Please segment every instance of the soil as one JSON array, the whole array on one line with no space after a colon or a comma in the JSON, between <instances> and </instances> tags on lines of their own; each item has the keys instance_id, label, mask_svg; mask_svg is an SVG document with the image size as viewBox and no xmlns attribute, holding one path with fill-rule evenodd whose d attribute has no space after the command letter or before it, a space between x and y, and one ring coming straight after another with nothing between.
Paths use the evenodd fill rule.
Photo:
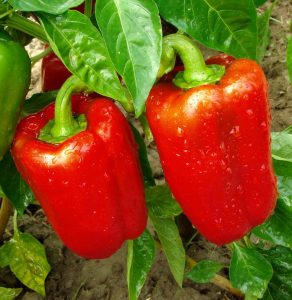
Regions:
<instances>
[{"instance_id":1,"label":"soil","mask_svg":"<svg viewBox=\"0 0 292 300\"><path fill-rule=\"evenodd\" d=\"M46 281L47 300L99 300L127 300L126 270L126 248L125 244L112 258L101 260L86 260L75 255L64 246L48 224L42 210L35 206L31 206L27 212L19 222L20 230L30 233L45 245L47 256L52 269ZM292 6L290 1L281 0L275 9L271 21L271 41L265 57L262 63L270 85L270 97L272 112L272 131L279 131L292 124L292 92L288 77L286 63L286 49ZM229 293L211 284L195 284L185 279L182 289L177 286L170 272L165 258L161 252L157 251L156 259L150 274L140 296L139 300L202 300L237 299ZM228 264L229 256L228 250L223 247L217 247L198 236L188 249L188 255L197 260L205 258L217 260L223 264ZM23 287L21 283L15 278L8 268L0 269L0 286L15 287ZM163 180L163 176L159 162L158 156L153 145L149 145L149 158L157 181ZM40 91L40 83L39 78L40 62L34 66L31 94ZM39 295L24 287L24 291L17 299L32 300L44 299ZM43 45L35 41L28 47L31 53L39 52ZM5 238L9 238L12 234L11 223L5 232Z\"/></svg>"}]
</instances>

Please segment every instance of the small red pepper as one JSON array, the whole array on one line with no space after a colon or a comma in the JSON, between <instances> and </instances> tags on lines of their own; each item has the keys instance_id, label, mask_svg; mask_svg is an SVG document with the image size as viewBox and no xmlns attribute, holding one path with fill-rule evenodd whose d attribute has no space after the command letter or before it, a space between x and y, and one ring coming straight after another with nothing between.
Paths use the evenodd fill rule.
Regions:
<instances>
[{"instance_id":1,"label":"small red pepper","mask_svg":"<svg viewBox=\"0 0 292 300\"><path fill-rule=\"evenodd\" d=\"M44 127L54 116L54 104L49 105L41 111L25 118L19 123L12 148L12 154L17 167L21 175L31 188L36 198L40 203L50 223L68 248L79 255L88 258L105 258L114 253L126 239L135 239L145 230L147 219L147 215L144 197L144 187L137 152L137 146L127 120L112 101L103 97L94 98L76 95L72 99L73 111L75 115L85 114L88 126L82 131L57 144L48 143L37 139Z\"/></svg>"},{"instance_id":2,"label":"small red pepper","mask_svg":"<svg viewBox=\"0 0 292 300\"><path fill-rule=\"evenodd\" d=\"M72 75L69 70L65 67L62 61L58 58L54 52L51 52L50 54L43 58L41 68L41 87L43 92L45 92L53 90L58 90L66 80L68 78Z\"/></svg>"},{"instance_id":3,"label":"small red pepper","mask_svg":"<svg viewBox=\"0 0 292 300\"><path fill-rule=\"evenodd\" d=\"M146 114L148 121L156 142L166 180L174 196L191 222L206 238L218 245L229 243L242 237L254 227L262 223L270 216L274 209L277 195L276 180L272 167L270 143L270 126L271 120L268 99L267 82L263 71L256 62L246 59L239 59L232 62L227 69L225 74L217 84L208 84L195 87L188 90L182 89L169 82L158 83L152 90L147 101ZM206 67L201 65L203 71L197 74L201 77Z\"/></svg>"}]
</instances>

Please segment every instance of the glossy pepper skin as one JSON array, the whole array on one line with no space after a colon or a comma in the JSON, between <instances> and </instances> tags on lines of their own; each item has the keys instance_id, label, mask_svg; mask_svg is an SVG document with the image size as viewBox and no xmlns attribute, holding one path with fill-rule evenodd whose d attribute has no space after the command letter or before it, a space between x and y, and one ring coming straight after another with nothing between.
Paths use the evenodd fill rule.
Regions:
<instances>
[{"instance_id":1,"label":"glossy pepper skin","mask_svg":"<svg viewBox=\"0 0 292 300\"><path fill-rule=\"evenodd\" d=\"M122 244L127 239L135 239L145 230L147 215L144 197L144 187L137 152L137 147L128 123L123 115L111 100L102 97L94 99L89 99L83 96L74 96L72 100L74 114L85 114L87 121L87 129L77 134L60 144L51 144L38 140L38 136L41 129L54 115L54 104L50 105L38 113L28 116L19 123L15 139L12 148L12 156L21 175L31 188L36 198L44 209L49 221L66 246L80 256L87 258L105 258L113 254Z\"/></svg>"},{"instance_id":2,"label":"glossy pepper skin","mask_svg":"<svg viewBox=\"0 0 292 300\"><path fill-rule=\"evenodd\" d=\"M27 92L29 88L31 72L31 64L29 56L23 47L12 39L9 35L2 31L0 31L0 161L12 142L19 115Z\"/></svg>"},{"instance_id":3,"label":"glossy pepper skin","mask_svg":"<svg viewBox=\"0 0 292 300\"><path fill-rule=\"evenodd\" d=\"M51 52L50 54L43 58L41 68L41 87L43 92L51 91L60 89L62 85L65 81L68 78L72 75L69 70L65 67L62 61L58 58L54 52Z\"/></svg>"},{"instance_id":4,"label":"glossy pepper skin","mask_svg":"<svg viewBox=\"0 0 292 300\"><path fill-rule=\"evenodd\" d=\"M219 83L211 85L204 85L185 91L176 87L170 82L159 83L153 88L147 101L146 114L155 139L166 179L174 196L193 225L209 240L218 245L229 243L242 237L254 227L265 221L271 214L275 206L277 194L276 187L276 179L273 173L270 146L270 115L267 91L267 82L261 68L253 61L245 59L240 59L232 62Z\"/></svg>"}]
</instances>

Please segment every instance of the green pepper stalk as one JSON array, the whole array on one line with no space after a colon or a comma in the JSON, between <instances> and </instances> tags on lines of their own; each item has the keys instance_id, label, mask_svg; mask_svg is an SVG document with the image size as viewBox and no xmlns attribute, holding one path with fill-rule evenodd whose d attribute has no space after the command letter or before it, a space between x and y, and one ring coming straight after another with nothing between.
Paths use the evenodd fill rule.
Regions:
<instances>
[{"instance_id":1,"label":"green pepper stalk","mask_svg":"<svg viewBox=\"0 0 292 300\"><path fill-rule=\"evenodd\" d=\"M178 54L183 62L185 70L177 74L174 80L174 84L177 86L185 89L209 83L214 83L218 81L224 74L225 70L224 66L216 65L206 65L203 57L199 49L191 39L180 33L166 35L163 40L163 47L161 61L161 65L158 74L158 78L169 72L173 69L175 61L175 55Z\"/></svg>"}]
</instances>

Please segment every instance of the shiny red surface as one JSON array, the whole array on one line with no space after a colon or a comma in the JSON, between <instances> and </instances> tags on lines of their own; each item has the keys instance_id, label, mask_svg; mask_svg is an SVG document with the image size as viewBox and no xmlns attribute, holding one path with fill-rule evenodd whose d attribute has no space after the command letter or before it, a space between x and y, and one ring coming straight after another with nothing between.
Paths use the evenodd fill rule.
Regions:
<instances>
[{"instance_id":1,"label":"shiny red surface","mask_svg":"<svg viewBox=\"0 0 292 300\"><path fill-rule=\"evenodd\" d=\"M137 147L128 123L123 115L111 100L101 97L92 100L82 96L74 96L72 100L73 111L78 114L85 114L88 122L88 128L58 145L50 144L37 139L40 129L54 116L54 104L50 105L40 112L23 119L18 126L17 133L12 148L12 154L17 167L22 176L31 188L36 198L41 204L51 224L67 247L79 255L88 258L104 258L109 256L119 249L123 242L127 239L135 239L145 230L147 218L143 182L137 152Z\"/></svg>"},{"instance_id":2,"label":"shiny red surface","mask_svg":"<svg viewBox=\"0 0 292 300\"><path fill-rule=\"evenodd\" d=\"M41 87L43 92L44 92L61 89L60 88L67 78L71 76L71 74L54 52L51 52L50 54L43 58L41 68Z\"/></svg>"},{"instance_id":3,"label":"shiny red surface","mask_svg":"<svg viewBox=\"0 0 292 300\"><path fill-rule=\"evenodd\" d=\"M146 114L155 139L166 179L174 196L181 206L184 212L197 229L209 240L220 245L239 239L249 232L252 228L264 222L273 212L277 198L276 181L272 167L270 143L270 115L267 91L267 84L263 71L255 62L245 59L240 59L235 61L229 66L225 75L217 85L205 85L185 91L178 88L168 82L158 83L152 90L147 101Z\"/></svg>"},{"instance_id":4,"label":"shiny red surface","mask_svg":"<svg viewBox=\"0 0 292 300\"><path fill-rule=\"evenodd\" d=\"M210 65L213 64L224 65L226 67L230 66L233 62L234 62L235 58L231 56L224 53L220 53L216 55L211 57L206 60L206 64Z\"/></svg>"}]
</instances>

